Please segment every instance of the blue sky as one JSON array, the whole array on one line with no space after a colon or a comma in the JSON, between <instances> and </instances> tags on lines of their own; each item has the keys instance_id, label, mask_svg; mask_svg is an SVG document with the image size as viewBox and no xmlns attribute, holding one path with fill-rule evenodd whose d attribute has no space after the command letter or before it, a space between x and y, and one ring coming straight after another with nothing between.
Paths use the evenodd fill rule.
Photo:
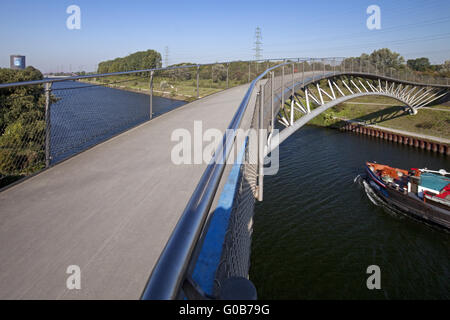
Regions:
<instances>
[{"instance_id":1,"label":"blue sky","mask_svg":"<svg viewBox=\"0 0 450 320\"><path fill-rule=\"evenodd\" d=\"M419 1L415 0L388 0L302 1L264 1L214 1L94 0L14 0L0 2L0 28L1 32L0 67L9 67L9 54L22 54L27 56L27 65L33 65L44 72L61 71L95 70L98 62L146 49L154 49L163 54L165 45L169 47L169 63L190 62L204 63L239 59L243 60L252 59L254 55L253 46L255 29L258 25L262 29L263 58L296 57L307 57L358 56L363 52L370 52L377 48L388 47L400 53L407 59L424 56L429 57L434 64L450 59L450 0ZM67 13L66 8L73 3L81 8L81 30L70 30L66 28ZM377 4L381 9L381 30L367 30L367 6Z\"/></svg>"}]
</instances>

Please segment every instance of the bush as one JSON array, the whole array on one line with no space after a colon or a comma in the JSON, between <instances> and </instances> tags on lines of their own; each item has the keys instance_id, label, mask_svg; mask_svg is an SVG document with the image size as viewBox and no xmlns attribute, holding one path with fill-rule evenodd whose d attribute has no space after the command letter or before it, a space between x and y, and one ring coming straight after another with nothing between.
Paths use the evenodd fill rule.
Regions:
<instances>
[{"instance_id":1,"label":"bush","mask_svg":"<svg viewBox=\"0 0 450 320\"><path fill-rule=\"evenodd\" d=\"M340 112L344 110L345 109L345 105L341 104L338 105L333 108L335 112L339 113Z\"/></svg>"},{"instance_id":2,"label":"bush","mask_svg":"<svg viewBox=\"0 0 450 320\"><path fill-rule=\"evenodd\" d=\"M419 123L415 125L415 127L423 129L429 129L433 128L434 124L433 122L429 121L424 121L426 122Z\"/></svg>"},{"instance_id":3,"label":"bush","mask_svg":"<svg viewBox=\"0 0 450 320\"><path fill-rule=\"evenodd\" d=\"M0 89L0 175L4 176L29 174L43 167L45 162L45 94L43 85L36 85L34 86L14 87L10 88ZM0 69L0 82L4 83L22 81L39 80L43 79L41 72L33 67L28 67L24 70L20 70Z\"/></svg>"},{"instance_id":4,"label":"bush","mask_svg":"<svg viewBox=\"0 0 450 320\"><path fill-rule=\"evenodd\" d=\"M167 81L164 80L160 82L160 88L163 90L169 87L169 85Z\"/></svg>"}]
</instances>

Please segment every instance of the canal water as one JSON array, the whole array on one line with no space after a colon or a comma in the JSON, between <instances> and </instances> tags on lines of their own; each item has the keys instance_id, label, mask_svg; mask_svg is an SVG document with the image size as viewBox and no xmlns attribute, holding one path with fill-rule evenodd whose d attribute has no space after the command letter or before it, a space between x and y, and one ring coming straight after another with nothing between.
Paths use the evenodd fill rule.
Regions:
<instances>
[{"instance_id":1,"label":"canal water","mask_svg":"<svg viewBox=\"0 0 450 320\"><path fill-rule=\"evenodd\" d=\"M149 95L100 86L95 86L85 83L69 81L65 82L56 82L52 87L52 93L57 99L51 106L51 151L52 163L56 163L144 122L149 120L150 108ZM153 101L153 118L183 105L187 102L154 96Z\"/></svg>"},{"instance_id":2,"label":"canal water","mask_svg":"<svg viewBox=\"0 0 450 320\"><path fill-rule=\"evenodd\" d=\"M254 219L250 279L254 282L260 299L450 299L450 234L430 227L400 215L390 213L370 202L360 185L354 182L355 177L362 172L365 161L375 161L401 168L413 167L450 170L450 157L365 136L341 132L330 129L306 126L283 143L280 148L280 169L277 175L264 177L264 201L256 205ZM369 276L366 272L369 265L378 265L381 271L381 290L369 290L365 284Z\"/></svg>"}]
</instances>

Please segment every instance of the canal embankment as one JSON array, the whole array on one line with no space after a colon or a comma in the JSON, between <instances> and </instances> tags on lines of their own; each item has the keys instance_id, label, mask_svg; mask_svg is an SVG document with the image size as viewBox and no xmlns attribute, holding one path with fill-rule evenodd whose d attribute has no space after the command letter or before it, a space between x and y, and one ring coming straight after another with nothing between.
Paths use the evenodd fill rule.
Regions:
<instances>
[{"instance_id":1,"label":"canal embankment","mask_svg":"<svg viewBox=\"0 0 450 320\"><path fill-rule=\"evenodd\" d=\"M427 107L420 109L416 115L409 114L407 110L395 102L388 98L378 98L366 97L349 102L330 109L313 119L310 124L323 127L327 127L372 137L438 153L450 155L450 107L445 104Z\"/></svg>"},{"instance_id":2,"label":"canal embankment","mask_svg":"<svg viewBox=\"0 0 450 320\"><path fill-rule=\"evenodd\" d=\"M412 147L429 150L429 151L438 152L442 154L450 155L450 140L443 138L414 133L396 129L386 128L379 126L366 124L362 122L345 119L340 119L339 126L333 126L342 131L348 131L381 139L404 145L408 145Z\"/></svg>"}]
</instances>

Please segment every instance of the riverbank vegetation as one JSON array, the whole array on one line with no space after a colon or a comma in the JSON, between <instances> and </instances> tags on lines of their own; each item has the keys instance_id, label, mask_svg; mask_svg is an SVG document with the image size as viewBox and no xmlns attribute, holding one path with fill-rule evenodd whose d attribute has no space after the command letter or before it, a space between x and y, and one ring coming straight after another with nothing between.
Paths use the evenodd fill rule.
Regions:
<instances>
[{"instance_id":1,"label":"riverbank vegetation","mask_svg":"<svg viewBox=\"0 0 450 320\"><path fill-rule=\"evenodd\" d=\"M45 163L45 94L43 85L35 85L33 86L22 86L0 89L0 187L17 179L43 168ZM43 79L42 72L30 66L23 70L0 69L0 83L7 83L24 81L39 80Z\"/></svg>"},{"instance_id":2,"label":"riverbank vegetation","mask_svg":"<svg viewBox=\"0 0 450 320\"><path fill-rule=\"evenodd\" d=\"M374 125L382 127L407 131L413 133L432 136L441 138L450 139L450 107L443 105L436 105L425 108L419 109L417 115L411 115L407 112L405 112L403 106L400 106L396 100L385 97L360 97L332 108L321 114L312 120L310 124L321 126L339 127L343 120L349 120L362 122L369 125Z\"/></svg>"},{"instance_id":3,"label":"riverbank vegetation","mask_svg":"<svg viewBox=\"0 0 450 320\"><path fill-rule=\"evenodd\" d=\"M170 66L171 69L154 71L153 76L153 94L157 96L188 101L194 101L197 97L197 70L198 68L198 93L200 98L223 90L229 88L245 84L252 80L264 70L277 64L277 62L249 62L237 61L239 62L213 64L209 65L202 65L198 67L195 63L182 63ZM138 74L118 75L84 79L80 81L97 85L101 85L119 89L126 90L148 94L150 93L150 72L136 73ZM99 66L99 73L105 71L103 63L101 69Z\"/></svg>"},{"instance_id":4,"label":"riverbank vegetation","mask_svg":"<svg viewBox=\"0 0 450 320\"><path fill-rule=\"evenodd\" d=\"M146 51L142 51L136 52L125 57L121 57L110 60L100 62L98 66L98 73L108 73L128 71L135 70L140 70L156 68L161 68L161 54L154 50L148 50Z\"/></svg>"}]
</instances>

